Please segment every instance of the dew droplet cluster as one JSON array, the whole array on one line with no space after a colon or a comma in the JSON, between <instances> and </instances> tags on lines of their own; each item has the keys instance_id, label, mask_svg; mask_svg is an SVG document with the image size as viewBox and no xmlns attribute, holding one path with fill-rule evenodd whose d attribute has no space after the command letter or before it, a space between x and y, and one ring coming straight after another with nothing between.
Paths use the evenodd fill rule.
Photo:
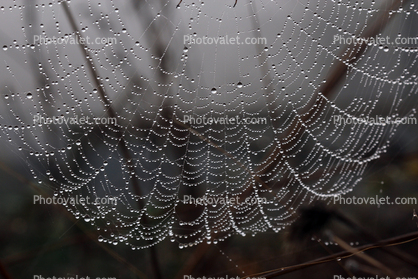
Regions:
<instances>
[{"instance_id":1,"label":"dew droplet cluster","mask_svg":"<svg viewBox=\"0 0 418 279\"><path fill-rule=\"evenodd\" d=\"M410 117L415 115L417 91L417 46L368 43L361 57L352 58L342 42L333 43L333 38L349 38L362 33L371 24L380 7L376 1L327 1L319 0L297 1L262 1L240 2L233 8L229 3L184 0L177 10L177 1L90 1L72 0L67 2L78 29L73 31L61 0L39 1L29 8L28 1L14 1L0 7L1 23L14 19L10 31L2 35L2 64L0 118L0 137L11 145L29 166L36 181L54 188L56 196L115 199L118 203L67 204L67 209L76 217L95 225L100 235L98 241L114 244L124 243L135 249L146 248L168 239L185 248L204 242L216 244L233 235L253 235L267 231L279 232L291 223L299 205L348 193L358 184L369 163L386 152L399 124L349 124L334 121L339 117L353 121L368 117ZM389 13L398 19L397 25L390 25L392 31L381 31L380 36L417 36L412 19L417 17L417 9L413 2ZM347 65L347 75L331 96L322 92L336 62ZM187 197L230 200L239 198L240 204L185 204ZM34 36L70 42L77 38L91 38L87 44L46 44L34 40ZM226 117L257 122L236 124L193 122L189 119L218 119ZM241 44L194 44L200 39L240 38ZM46 124L33 121L42 118L68 119L69 123ZM117 122L81 123L80 119L104 119L115 118ZM266 38L257 44L244 44L246 38ZM25 13L34 15L29 22ZM105 39L97 44L95 38Z\"/></svg>"}]
</instances>

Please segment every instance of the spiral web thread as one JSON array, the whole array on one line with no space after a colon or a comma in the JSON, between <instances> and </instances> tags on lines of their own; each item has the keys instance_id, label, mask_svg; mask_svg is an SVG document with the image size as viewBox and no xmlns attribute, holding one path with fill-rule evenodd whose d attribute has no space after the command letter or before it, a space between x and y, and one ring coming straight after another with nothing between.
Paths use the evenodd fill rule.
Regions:
<instances>
[{"instance_id":1,"label":"spiral web thread","mask_svg":"<svg viewBox=\"0 0 418 279\"><path fill-rule=\"evenodd\" d=\"M1 7L2 21L13 19L12 31L2 36L5 63L2 69L1 135L28 164L35 179L45 187L54 187L56 197L112 197L118 204L66 204L67 209L77 217L96 225L101 235L99 240L115 244L122 242L135 249L148 247L169 238L181 247L195 245L204 241L216 243L236 234L250 235L271 230L277 233L291 223L299 205L348 193L360 180L368 164L385 152L399 124L341 124L334 121L336 115L353 122L360 118L380 116L392 118L410 116L415 113L417 49L410 45L384 45L369 43L353 64L349 47L345 52L343 43L332 43L335 35L347 38L363 33L385 6L373 1L241 1L233 8L233 1L183 1L177 10L177 1L71 1L67 5L80 34L73 27L61 1L17 1ZM388 11L394 18L379 36L409 36L418 10L413 3L402 3L398 9ZM84 53L78 44L43 44L34 42L33 35L62 38L115 37L117 44L87 44ZM33 124L34 116L75 118L90 117L106 118L116 116L117 124L105 123L95 125L69 124ZM230 37L266 38L266 44L200 45L184 42L185 35L195 39ZM320 91L336 60L349 66L344 81L331 96ZM185 116L197 118L240 117L266 123L214 124L185 123ZM185 204L185 197L206 198L206 204ZM209 200L233 199L241 202L207 204ZM92 72L87 61L92 61Z\"/></svg>"}]
</instances>

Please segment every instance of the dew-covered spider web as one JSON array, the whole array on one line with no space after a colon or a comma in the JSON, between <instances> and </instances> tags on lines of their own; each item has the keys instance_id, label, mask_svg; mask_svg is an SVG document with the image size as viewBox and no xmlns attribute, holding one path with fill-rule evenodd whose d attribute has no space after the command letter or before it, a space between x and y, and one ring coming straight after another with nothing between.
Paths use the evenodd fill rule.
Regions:
<instances>
[{"instance_id":1,"label":"dew-covered spider web","mask_svg":"<svg viewBox=\"0 0 418 279\"><path fill-rule=\"evenodd\" d=\"M358 184L368 164L385 153L400 122L382 124L360 121L377 117L412 118L415 112L417 89L417 48L414 42L394 43L396 38L416 37L417 8L413 1L237 0L219 1L185 0L176 8L179 1L166 0L124 1L100 0L44 1L3 1L0 9L1 23L1 137L28 165L39 186L53 189L56 197L114 198L118 203L65 204L68 211L98 227L101 242L129 244L133 249L150 247L166 239L177 242L181 248L203 242L216 243L234 235L252 235L268 231L279 232L292 222L300 205L348 193ZM342 39L388 37L388 42L366 41L355 46ZM100 122L80 123L86 118ZM57 40L50 44L40 39ZM66 122L45 123L50 120Z\"/></svg>"}]
</instances>

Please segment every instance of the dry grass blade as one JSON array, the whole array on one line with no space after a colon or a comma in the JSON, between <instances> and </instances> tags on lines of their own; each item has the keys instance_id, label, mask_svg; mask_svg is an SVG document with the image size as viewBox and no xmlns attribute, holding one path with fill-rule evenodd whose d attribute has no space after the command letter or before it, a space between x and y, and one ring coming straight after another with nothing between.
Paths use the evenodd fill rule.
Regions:
<instances>
[{"instance_id":1,"label":"dry grass blade","mask_svg":"<svg viewBox=\"0 0 418 279\"><path fill-rule=\"evenodd\" d=\"M385 265L373 258L361 252L356 248L351 246L338 237L334 236L333 241L337 243L340 247L351 253L364 260L370 264L381 270L387 275L391 277L396 277L393 271L385 266Z\"/></svg>"},{"instance_id":2,"label":"dry grass blade","mask_svg":"<svg viewBox=\"0 0 418 279\"><path fill-rule=\"evenodd\" d=\"M351 257L356 255L348 251L343 251L329 256L323 257L310 261L300 264L280 268L263 272L242 277L242 279L253 277L262 276L266 278L273 278L312 266L339 260ZM369 244L358 247L357 248L358 253L364 252L368 250L373 249L384 247L394 246L418 240L418 232L413 232L402 235L376 242L376 243Z\"/></svg>"}]
</instances>

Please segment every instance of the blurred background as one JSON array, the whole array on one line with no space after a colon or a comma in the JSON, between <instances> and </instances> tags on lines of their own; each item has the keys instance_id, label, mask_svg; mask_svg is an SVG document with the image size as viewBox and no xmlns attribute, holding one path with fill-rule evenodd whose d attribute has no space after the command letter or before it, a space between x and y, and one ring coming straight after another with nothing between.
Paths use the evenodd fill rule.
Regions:
<instances>
[{"instance_id":1,"label":"blurred background","mask_svg":"<svg viewBox=\"0 0 418 279\"><path fill-rule=\"evenodd\" d=\"M317 101L308 115L314 122L306 129L315 135L315 142L335 152L347 148L345 155L354 160L372 158L366 167L326 170L319 176L315 171L306 179L308 187L323 193L341 190L345 197L363 197L418 198L418 124L351 128L327 124L339 110L358 117L391 116L402 117L414 115L417 104L417 66L416 45L364 45L364 50L331 43L334 35L364 34L383 37L416 37L417 12L414 1L285 1L255 1L221 2L183 1L177 9L177 1L68 1L69 13L60 1L1 0L0 57L0 81L2 100L0 104L1 145L0 154L0 242L0 276L7 278L32 278L36 275L47 276L105 278L168 278L240 276L269 276L260 272L278 272L284 267L299 266L287 274L273 274L272 278L319 278L381 276L418 277L417 242L418 217L413 217L418 204L360 205L334 203L334 198L297 196L279 212L284 215L293 210L299 212L283 222L279 232L256 227L244 236L234 234L217 243L204 243L179 249L184 232L179 229L174 243L164 236L154 248L133 249L125 239L116 245L100 241L100 236L110 232L103 223L87 221L100 209L33 204L34 195L50 196L67 194L128 196L125 208L109 208L109 212L126 211L137 204L124 180L129 182L130 164L125 162L119 138L125 139L134 158L145 169L154 169L153 160L171 154L175 159L187 151L165 144L164 128L185 129L169 121L189 114L197 116L252 115L269 118L268 125L225 130L221 127L193 126L195 130L222 146L229 144L232 154L242 159L247 167L263 163L267 151L289 124L287 120L304 114L295 112ZM32 125L34 115L107 117L113 109L125 133L122 137L117 128L109 125L52 127ZM84 37L117 38L117 44L89 45L88 50L95 63L92 74L83 51L78 44L44 45L33 42L34 35L65 37L74 32L71 17ZM231 36L267 38L266 45L217 46L184 44L183 37L190 34L193 38ZM231 160L225 160L231 176L224 179L239 189L250 176ZM151 178L141 184L144 192L161 189L153 184L159 179L168 183L185 168L162 168L165 178ZM209 188L218 182L216 178L205 183L191 174L183 183L202 187L186 187L183 194L201 195L203 186ZM289 164L296 167L314 151L308 143ZM324 155L306 166L314 169L333 161ZM374 248L358 255L350 254L361 248L380 241L385 248ZM183 207L183 216L195 217L199 210L194 207ZM279 170L269 170L276 182L288 181L278 175ZM107 101L100 97L96 82L106 89ZM215 147L194 150L198 154L205 154L209 150L218 157ZM300 191L296 182L287 182L288 192ZM206 168L216 175L217 161L213 159ZM240 149L241 142L230 135L249 140L247 149ZM206 143L197 137L184 140L192 145ZM318 259L322 262L302 269L303 263ZM337 57L345 57L351 67L342 67ZM291 146L297 146L303 136L292 137ZM66 171L67 165L77 166L81 172ZM200 169L191 165L185 170L192 174ZM109 186L110 190L96 191L99 185ZM322 93L327 102L319 102L318 92ZM94 171L102 167L106 170L97 175ZM204 159L192 161L198 166ZM145 171L137 176L148 178ZM185 137L181 131L173 136ZM335 177L327 179L329 172Z\"/></svg>"}]
</instances>

